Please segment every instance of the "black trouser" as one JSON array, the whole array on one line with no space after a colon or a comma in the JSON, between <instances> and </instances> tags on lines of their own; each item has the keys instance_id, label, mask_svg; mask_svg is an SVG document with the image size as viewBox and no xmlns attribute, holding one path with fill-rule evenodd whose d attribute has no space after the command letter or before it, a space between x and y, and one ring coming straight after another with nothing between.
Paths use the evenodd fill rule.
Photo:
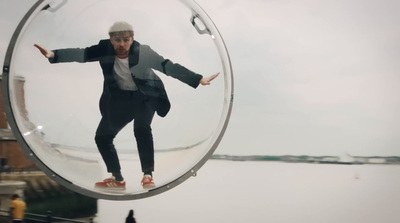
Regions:
<instances>
[{"instance_id":1,"label":"black trouser","mask_svg":"<svg viewBox=\"0 0 400 223\"><path fill-rule=\"evenodd\" d=\"M140 91L128 91L116 90L107 98L106 107L103 112L103 116L100 122L96 132L95 140L98 148L107 167L107 171L111 173L118 173L121 169L117 152L113 144L113 140L120 130L133 120L134 120L134 134L136 139L138 151L141 163L142 171L146 173L154 171L154 147L152 133L151 124L155 111L145 97Z\"/></svg>"}]
</instances>

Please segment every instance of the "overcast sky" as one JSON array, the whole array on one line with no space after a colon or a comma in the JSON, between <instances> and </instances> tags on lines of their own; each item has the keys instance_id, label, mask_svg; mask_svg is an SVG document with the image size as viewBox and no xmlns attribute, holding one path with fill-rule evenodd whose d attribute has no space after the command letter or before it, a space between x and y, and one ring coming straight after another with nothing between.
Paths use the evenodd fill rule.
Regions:
<instances>
[{"instance_id":1,"label":"overcast sky","mask_svg":"<svg viewBox=\"0 0 400 223\"><path fill-rule=\"evenodd\" d=\"M226 43L231 59L235 80L234 107L227 131L216 153L238 155L287 155L341 155L345 154L366 156L381 155L393 155L400 156L400 108L400 16L398 12L400 2L396 0L327 0L323 1L311 0L228 0L198 0L198 2L216 24ZM8 43L16 26L33 2L26 0L0 0L0 63L4 62L4 56Z\"/></svg>"}]
</instances>

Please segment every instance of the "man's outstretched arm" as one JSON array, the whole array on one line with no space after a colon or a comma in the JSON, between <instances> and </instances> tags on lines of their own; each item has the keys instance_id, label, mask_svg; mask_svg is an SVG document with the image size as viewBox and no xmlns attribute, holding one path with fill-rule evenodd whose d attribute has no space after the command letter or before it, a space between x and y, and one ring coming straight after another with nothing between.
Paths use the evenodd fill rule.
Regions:
<instances>
[{"instance_id":1,"label":"man's outstretched arm","mask_svg":"<svg viewBox=\"0 0 400 223\"><path fill-rule=\"evenodd\" d=\"M73 62L77 62L82 63L86 62L85 57L85 49L78 48L74 48L62 49L51 51L37 44L34 44L35 47L38 48L42 55L48 59L50 63L54 63Z\"/></svg>"}]
</instances>

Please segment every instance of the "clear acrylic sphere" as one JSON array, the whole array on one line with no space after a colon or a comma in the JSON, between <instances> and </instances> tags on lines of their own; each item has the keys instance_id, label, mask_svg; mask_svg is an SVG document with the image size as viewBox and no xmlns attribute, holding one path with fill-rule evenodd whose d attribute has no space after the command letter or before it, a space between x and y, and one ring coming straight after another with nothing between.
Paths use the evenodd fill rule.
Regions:
<instances>
[{"instance_id":1,"label":"clear acrylic sphere","mask_svg":"<svg viewBox=\"0 0 400 223\"><path fill-rule=\"evenodd\" d=\"M28 155L50 176L60 183L74 191L102 199L125 200L142 198L158 194L174 187L195 174L216 149L226 129L232 107L233 89L233 78L229 56L221 36L212 21L196 2L189 0L151 0L147 1L131 0L71 0L47 1L39 0L25 16L10 42L3 69L3 85L7 117L16 137ZM108 38L108 30L115 21L127 21L134 27L135 39L141 43L148 45L159 54L197 73L207 76L220 72L220 76L209 86L200 86L194 89L181 82L156 71L157 75L162 79L171 103L171 110L165 118L155 115L152 125L155 150L155 167L154 176L157 187L150 190L144 190L140 184L142 174L132 124L128 124L117 136L114 141L127 185L126 191L114 193L94 189L94 183L109 176L94 140L95 132L101 117L99 109L99 100L103 86L102 71L98 62L84 63L68 63L50 64L33 45L38 44L48 49L73 48L83 48L97 44L99 40Z\"/></svg>"}]
</instances>

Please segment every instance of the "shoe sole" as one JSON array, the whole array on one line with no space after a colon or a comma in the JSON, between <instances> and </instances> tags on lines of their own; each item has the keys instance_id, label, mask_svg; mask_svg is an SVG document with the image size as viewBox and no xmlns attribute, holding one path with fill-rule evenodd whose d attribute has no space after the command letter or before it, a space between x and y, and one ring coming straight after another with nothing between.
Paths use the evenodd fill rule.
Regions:
<instances>
[{"instance_id":1,"label":"shoe sole","mask_svg":"<svg viewBox=\"0 0 400 223\"><path fill-rule=\"evenodd\" d=\"M145 189L151 189L156 187L155 184L148 184L147 185L143 185L141 186Z\"/></svg>"},{"instance_id":2,"label":"shoe sole","mask_svg":"<svg viewBox=\"0 0 400 223\"><path fill-rule=\"evenodd\" d=\"M117 191L122 191L126 190L126 187L104 187L95 185L95 188L98 189L102 190Z\"/></svg>"}]
</instances>

